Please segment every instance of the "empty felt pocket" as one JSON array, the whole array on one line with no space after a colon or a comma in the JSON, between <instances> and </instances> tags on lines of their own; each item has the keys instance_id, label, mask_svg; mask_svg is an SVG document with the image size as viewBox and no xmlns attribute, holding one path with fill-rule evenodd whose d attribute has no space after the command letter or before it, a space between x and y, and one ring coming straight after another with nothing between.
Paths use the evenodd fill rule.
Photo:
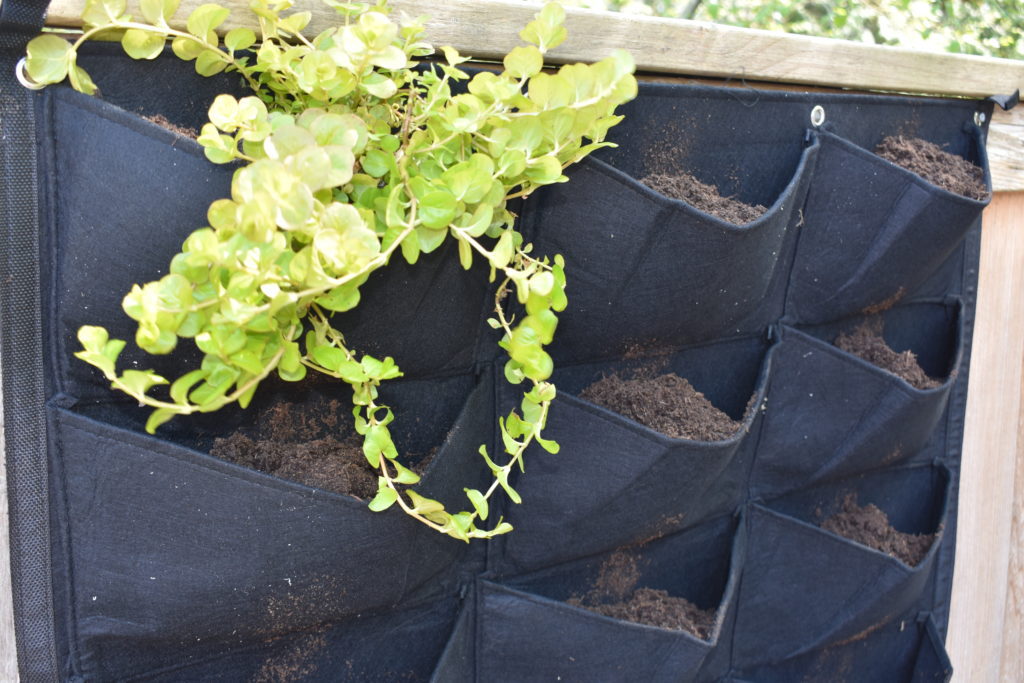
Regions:
<instances>
[{"instance_id":1,"label":"empty felt pocket","mask_svg":"<svg viewBox=\"0 0 1024 683\"><path fill-rule=\"evenodd\" d=\"M971 199L938 187L918 175L830 133L820 133L821 151L807 198L787 302L787 316L796 322L811 323L832 320L868 309L882 307L914 293L917 288L948 259L980 215L990 199ZM986 188L991 190L981 130L973 127L963 134L971 146L966 158L984 169Z\"/></svg>"},{"instance_id":2,"label":"empty felt pocket","mask_svg":"<svg viewBox=\"0 0 1024 683\"><path fill-rule=\"evenodd\" d=\"M958 370L961 351L961 305L955 301L911 303L875 316L851 318L838 323L799 330L782 325L774 357L762 429L751 480L751 489L754 496L771 496L816 482L913 460L931 439L942 438L941 421ZM874 363L886 363L915 381L918 386Z\"/></svg>"},{"instance_id":3,"label":"empty felt pocket","mask_svg":"<svg viewBox=\"0 0 1024 683\"><path fill-rule=\"evenodd\" d=\"M556 360L592 359L620 355L636 343L656 342L671 347L761 329L760 318L773 319L782 311L765 310L764 301L787 243L786 239L803 197L804 185L814 148L806 150L781 193L764 200L769 208L761 217L744 225L735 225L705 213L683 202L664 196L601 161L588 159L568 171L571 182L543 189L526 203L526 229L540 254L563 254L566 264L568 307L560 317L558 334L551 348Z\"/></svg>"},{"instance_id":4,"label":"empty felt pocket","mask_svg":"<svg viewBox=\"0 0 1024 683\"><path fill-rule=\"evenodd\" d=\"M952 477L940 466L924 466L870 474L798 492L749 509L748 550L738 610L734 646L734 664L741 669L778 662L831 645L853 640L900 618L906 619L924 608L926 589L943 532Z\"/></svg>"},{"instance_id":5,"label":"empty felt pocket","mask_svg":"<svg viewBox=\"0 0 1024 683\"><path fill-rule=\"evenodd\" d=\"M68 585L70 639L81 671L119 671L121 676L152 668L176 652L199 658L235 642L267 638L431 595L454 592L457 573L452 570L465 554L466 545L437 533L394 509L374 514L363 501L247 469L164 440L108 424L123 413L109 405L81 405L84 415L65 409L53 409L59 508ZM487 472L475 449L492 439L493 389L489 379L453 378L447 381L406 381L381 393L399 413L391 428L399 447L411 451L440 446L416 491L464 507L462 486L479 487ZM224 416L224 433L233 430L231 415ZM200 439L214 439L210 426Z\"/></svg>"},{"instance_id":6,"label":"empty felt pocket","mask_svg":"<svg viewBox=\"0 0 1024 683\"><path fill-rule=\"evenodd\" d=\"M724 517L675 535L502 582L480 581L478 601L477 680L551 681L588 681L613 680L680 681L695 680L708 660L727 667L727 657L711 659L707 656L720 645L720 634L728 634L743 549L742 526L734 517Z\"/></svg>"},{"instance_id":7,"label":"empty felt pocket","mask_svg":"<svg viewBox=\"0 0 1024 683\"><path fill-rule=\"evenodd\" d=\"M789 683L793 681L842 681L846 683L875 683L882 680L891 683L939 683L950 680L952 668L931 614L923 614L918 616L895 621L858 636L785 661L743 672L731 680L737 683L744 681L763 683Z\"/></svg>"},{"instance_id":8,"label":"empty felt pocket","mask_svg":"<svg viewBox=\"0 0 1024 683\"><path fill-rule=\"evenodd\" d=\"M245 643L197 662L180 655L176 663L161 670L148 673L142 679L154 683L180 683L184 681L278 683L301 681L305 683L361 683L367 681L427 681L445 643L445 636L450 630L457 611L457 599L447 599L380 613L355 615L337 623L320 624L292 634ZM396 647L396 643L415 643L415 647ZM116 675L110 679L124 680Z\"/></svg>"},{"instance_id":9,"label":"empty felt pocket","mask_svg":"<svg viewBox=\"0 0 1024 683\"><path fill-rule=\"evenodd\" d=\"M553 379L560 392L550 411L545 436L558 442L561 450L553 455L534 447L526 456L526 470L514 483L524 503L510 506L506 514L516 531L498 541L503 544L502 568L534 568L672 532L718 514L733 511L743 498L768 368L768 342L762 337L745 337L685 349L663 356L573 366L557 369ZM603 387L627 409L646 405L648 417L658 418L662 427L693 429L688 438L679 430L676 439L580 397L596 386ZM663 419L669 408L677 425Z\"/></svg>"}]
</instances>

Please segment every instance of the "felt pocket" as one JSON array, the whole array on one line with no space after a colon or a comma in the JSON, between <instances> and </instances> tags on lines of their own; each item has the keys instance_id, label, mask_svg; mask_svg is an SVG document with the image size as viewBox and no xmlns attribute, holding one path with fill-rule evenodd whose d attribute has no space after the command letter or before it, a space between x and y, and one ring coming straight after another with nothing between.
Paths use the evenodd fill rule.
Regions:
<instances>
[{"instance_id":1,"label":"felt pocket","mask_svg":"<svg viewBox=\"0 0 1024 683\"><path fill-rule=\"evenodd\" d=\"M843 642L834 644L797 657L744 672L729 680L733 683L787 683L798 680L841 680L847 683L873 683L880 681L899 683L941 683L950 680L952 668L931 614L924 614L897 620Z\"/></svg>"},{"instance_id":2,"label":"felt pocket","mask_svg":"<svg viewBox=\"0 0 1024 683\"><path fill-rule=\"evenodd\" d=\"M48 362L53 392L83 397L104 397L110 388L99 372L72 357L80 347L75 336L82 325L103 325L113 337L130 341L120 360L122 365L135 364L172 378L198 366L202 357L192 340L182 340L173 354L153 357L134 348L136 325L121 309L122 300L133 286L161 278L189 234L208 225L206 214L210 202L230 196L234 165L216 165L206 160L199 144L109 103L63 88L51 88L44 93L43 120L48 136L44 155L46 231L43 299L47 337L51 339ZM487 273L481 262L470 272L460 269L455 244L447 244L411 266L399 257L363 285L360 307L334 319L351 347L379 357L391 355L408 377L467 371L474 366L488 292Z\"/></svg>"},{"instance_id":3,"label":"felt pocket","mask_svg":"<svg viewBox=\"0 0 1024 683\"><path fill-rule=\"evenodd\" d=\"M949 471L940 466L923 466L870 474L809 489L751 507L747 518L749 543L738 610L734 644L734 664L740 669L786 660L831 645L853 641L897 619L916 614L929 599L925 592L943 534L951 483ZM895 552L905 552L902 559L825 529L822 525L849 533L850 528L871 531L860 539ZM871 505L884 512L893 528L903 533L933 535L916 540L894 535Z\"/></svg>"},{"instance_id":4,"label":"felt pocket","mask_svg":"<svg viewBox=\"0 0 1024 683\"><path fill-rule=\"evenodd\" d=\"M946 302L922 302L893 309L878 316L850 318L834 324L797 329L782 325L768 390L763 427L751 479L753 496L772 496L810 484L914 460L929 441L944 438L944 430L937 430L958 372L961 355L962 306L957 300ZM846 337L866 354L879 353L876 340L881 339L895 352L914 352L916 364L910 364L906 356L898 359L905 369L919 367L934 385L925 389L832 344L840 335L861 329L856 338Z\"/></svg>"},{"instance_id":5,"label":"felt pocket","mask_svg":"<svg viewBox=\"0 0 1024 683\"><path fill-rule=\"evenodd\" d=\"M74 409L51 408L55 471L59 473L58 519L63 532L62 564L70 606L69 633L79 670L89 677L121 678L241 643L272 638L372 611L408 605L428 597L455 593L458 576L452 569L465 556L467 545L439 534L394 509L378 514L367 509L365 501L291 482L213 458L195 450L106 423L119 414L114 406L81 404ZM399 448L442 444L416 490L454 505L463 503L462 486L480 487L487 473L475 449L492 438L493 387L487 374L481 381L459 377L445 381L411 381L393 385L383 397L406 412L407 426L398 417L391 427ZM452 404L463 406L447 423Z\"/></svg>"},{"instance_id":6,"label":"felt pocket","mask_svg":"<svg viewBox=\"0 0 1024 683\"><path fill-rule=\"evenodd\" d=\"M910 295L948 260L991 199L991 183L981 130L974 126L964 133L968 159L984 169L988 199L972 199L944 190L918 175L829 132L821 132L819 158L803 212L804 221L793 266L786 310L787 317L798 323L818 323L885 306Z\"/></svg>"},{"instance_id":7,"label":"felt pocket","mask_svg":"<svg viewBox=\"0 0 1024 683\"><path fill-rule=\"evenodd\" d=\"M549 187L531 196L523 222L539 254L563 254L566 264L568 307L560 317L558 334L551 348L556 361L618 357L636 343L653 343L673 347L758 330L781 313L781 302L765 301L773 283L784 284L785 269L778 266L788 248L817 148L806 148L781 194L768 200L769 208L761 217L744 225L734 225L678 200L666 197L602 161L589 158L567 171L571 182Z\"/></svg>"},{"instance_id":8,"label":"felt pocket","mask_svg":"<svg viewBox=\"0 0 1024 683\"><path fill-rule=\"evenodd\" d=\"M554 379L561 393L551 407L545 437L559 442L560 452L551 455L536 447L526 454L526 470L514 484L524 500L522 505L511 505L505 513L516 530L501 540L504 550L495 560L504 568L534 568L659 536L735 510L743 499L769 367L768 343L761 337L746 337L691 347L666 356L569 366L557 370ZM672 438L624 416L573 395L609 375L628 378L639 372L643 396L632 387L626 401L648 402L661 411L660 401L671 400L650 379L668 373L687 379L696 390L702 392L731 431L715 437ZM674 394L675 410L685 413L693 396ZM706 411L693 416L691 427L705 428Z\"/></svg>"},{"instance_id":9,"label":"felt pocket","mask_svg":"<svg viewBox=\"0 0 1024 683\"><path fill-rule=\"evenodd\" d=\"M560 677L564 681L611 681L616 680L673 681L713 680L728 668L727 643L743 550L743 525L734 517L723 517L678 534L612 553L577 561L500 583L481 579L478 585L476 680L550 681ZM624 599L638 612L646 591L663 591L674 598L684 598L701 610L714 610L714 616L696 636L692 632L625 621L568 602L587 604L595 601L613 605ZM725 648L719 657L708 656L719 647ZM605 607L610 614L618 613L621 607Z\"/></svg>"}]
</instances>

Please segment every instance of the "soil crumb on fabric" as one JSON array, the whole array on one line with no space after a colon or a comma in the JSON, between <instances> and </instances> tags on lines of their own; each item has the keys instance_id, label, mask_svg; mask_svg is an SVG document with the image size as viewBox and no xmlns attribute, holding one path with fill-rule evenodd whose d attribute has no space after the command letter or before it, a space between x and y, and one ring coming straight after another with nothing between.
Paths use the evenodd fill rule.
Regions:
<instances>
[{"instance_id":1,"label":"soil crumb on fabric","mask_svg":"<svg viewBox=\"0 0 1024 683\"><path fill-rule=\"evenodd\" d=\"M916 354L909 350L897 353L887 345L882 336L882 323L880 319L866 321L850 332L840 334L834 341L835 346L900 377L918 389L931 389L941 385L940 381L928 376L917 362Z\"/></svg>"},{"instance_id":2,"label":"soil crumb on fabric","mask_svg":"<svg viewBox=\"0 0 1024 683\"><path fill-rule=\"evenodd\" d=\"M575 596L566 601L572 605L614 618L661 628L686 631L702 639L708 639L712 633L716 615L715 610L702 610L686 599L669 595L666 590L647 588L636 588L641 576L636 558L626 552L617 552L607 559L599 569L599 575L592 588L583 597Z\"/></svg>"},{"instance_id":3,"label":"soil crumb on fabric","mask_svg":"<svg viewBox=\"0 0 1024 683\"><path fill-rule=\"evenodd\" d=\"M317 672L318 666L314 658L322 652L328 645L325 636L326 628L321 628L298 637L283 653L265 660L253 678L251 683L292 683L296 681L306 680Z\"/></svg>"},{"instance_id":4,"label":"soil crumb on fabric","mask_svg":"<svg viewBox=\"0 0 1024 683\"><path fill-rule=\"evenodd\" d=\"M873 504L858 506L855 494L850 494L845 497L841 511L826 519L821 525L823 529L885 553L898 559L908 566L916 566L926 555L935 539L935 534L914 534L901 532L891 527L886 513Z\"/></svg>"},{"instance_id":5,"label":"soil crumb on fabric","mask_svg":"<svg viewBox=\"0 0 1024 683\"><path fill-rule=\"evenodd\" d=\"M256 422L259 430L254 437L239 431L225 438L217 438L209 453L219 458L306 485L367 500L375 497L378 487L378 474L369 465L363 453L361 437L339 423L339 416L345 412L339 401L332 400L319 409L288 403L278 403L263 411ZM433 457L433 452L425 456L412 456L404 464L421 475Z\"/></svg>"},{"instance_id":6,"label":"soil crumb on fabric","mask_svg":"<svg viewBox=\"0 0 1024 683\"><path fill-rule=\"evenodd\" d=\"M194 140L198 138L198 133L193 129L178 125L170 121L163 114L156 114L154 115L142 116L147 120L171 131L177 134Z\"/></svg>"},{"instance_id":7,"label":"soil crumb on fabric","mask_svg":"<svg viewBox=\"0 0 1024 683\"><path fill-rule=\"evenodd\" d=\"M938 145L922 139L899 136L891 136L886 138L876 147L875 152L879 156L919 175L935 185L954 193L976 200L984 200L989 196L985 186L983 170L960 156L942 150Z\"/></svg>"},{"instance_id":8,"label":"soil crumb on fabric","mask_svg":"<svg viewBox=\"0 0 1024 683\"><path fill-rule=\"evenodd\" d=\"M687 202L698 209L734 224L740 225L748 223L760 217L766 212L767 208L761 205L749 205L729 197L722 197L715 186L703 183L690 174L683 172L675 174L655 173L646 176L639 181L667 197Z\"/></svg>"},{"instance_id":9,"label":"soil crumb on fabric","mask_svg":"<svg viewBox=\"0 0 1024 683\"><path fill-rule=\"evenodd\" d=\"M641 377L626 379L614 373L588 386L580 393L580 397L609 409L673 438L707 441L716 441L729 438L743 426L718 409L686 380L673 373L652 377Z\"/></svg>"}]
</instances>

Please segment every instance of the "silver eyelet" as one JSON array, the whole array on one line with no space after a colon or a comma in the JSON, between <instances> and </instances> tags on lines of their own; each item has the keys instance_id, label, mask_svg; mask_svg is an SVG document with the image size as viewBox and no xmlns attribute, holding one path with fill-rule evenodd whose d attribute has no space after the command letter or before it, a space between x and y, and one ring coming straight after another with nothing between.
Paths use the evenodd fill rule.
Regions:
<instances>
[{"instance_id":1,"label":"silver eyelet","mask_svg":"<svg viewBox=\"0 0 1024 683\"><path fill-rule=\"evenodd\" d=\"M820 127L825 121L825 109L820 105L815 105L811 111L810 118L811 125L816 128Z\"/></svg>"},{"instance_id":2,"label":"silver eyelet","mask_svg":"<svg viewBox=\"0 0 1024 683\"><path fill-rule=\"evenodd\" d=\"M15 67L15 74L17 79L22 86L31 90L39 90L45 87L45 84L41 84L36 82L29 77L26 71L26 57L21 57Z\"/></svg>"}]
</instances>

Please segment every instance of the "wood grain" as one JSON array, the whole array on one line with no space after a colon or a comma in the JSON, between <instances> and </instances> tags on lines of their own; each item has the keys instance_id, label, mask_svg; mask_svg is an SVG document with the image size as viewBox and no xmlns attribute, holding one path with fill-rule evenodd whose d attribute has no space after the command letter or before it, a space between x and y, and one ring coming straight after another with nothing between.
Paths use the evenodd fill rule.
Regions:
<instances>
[{"instance_id":1,"label":"wood grain","mask_svg":"<svg viewBox=\"0 0 1024 683\"><path fill-rule=\"evenodd\" d=\"M1003 111L997 108L990 124L987 147L994 191L1024 191L1024 105L1009 111Z\"/></svg>"},{"instance_id":2,"label":"wood grain","mask_svg":"<svg viewBox=\"0 0 1024 683\"><path fill-rule=\"evenodd\" d=\"M979 284L960 483L957 544L947 649L953 662L956 682L999 682L1003 645L1008 645L1007 657L1019 656L1021 644L1003 641L1013 628L1020 629L1020 624L1011 624L1007 607L1011 557L1010 553L1018 454L1022 452L1021 414L1024 373L1024 310L1020 303L1020 292L1024 290L1024 193L1003 193L996 195L984 214Z\"/></svg>"},{"instance_id":3,"label":"wood grain","mask_svg":"<svg viewBox=\"0 0 1024 683\"><path fill-rule=\"evenodd\" d=\"M1005 626L1002 644L1001 671L1001 683L1019 683L1024 680L1024 415L1021 415L1018 430L1018 447L1016 453L1015 495L1012 511L1013 518L1011 527L1008 575L1004 622ZM1021 392L1024 397L1024 381L1022 381Z\"/></svg>"},{"instance_id":4,"label":"wood grain","mask_svg":"<svg viewBox=\"0 0 1024 683\"><path fill-rule=\"evenodd\" d=\"M734 27L694 21L648 17L570 8L566 23L570 38L548 56L553 63L601 59L616 47L630 50L640 69L698 76L725 77L860 89L982 97L1024 89L1024 62L1011 60L924 51ZM450 45L476 58L499 58L521 42L516 33L532 18L540 4L503 0L391 0L391 6L401 13L429 16L427 39L435 45ZM84 0L52 0L47 21L51 26L78 27ZM295 7L313 12L309 33L316 33L336 23L336 13L317 0L297 0ZM255 26L244 0L227 0L220 3L235 10L225 29L241 25ZM204 0L182 0L177 17L184 17Z\"/></svg>"}]
</instances>

